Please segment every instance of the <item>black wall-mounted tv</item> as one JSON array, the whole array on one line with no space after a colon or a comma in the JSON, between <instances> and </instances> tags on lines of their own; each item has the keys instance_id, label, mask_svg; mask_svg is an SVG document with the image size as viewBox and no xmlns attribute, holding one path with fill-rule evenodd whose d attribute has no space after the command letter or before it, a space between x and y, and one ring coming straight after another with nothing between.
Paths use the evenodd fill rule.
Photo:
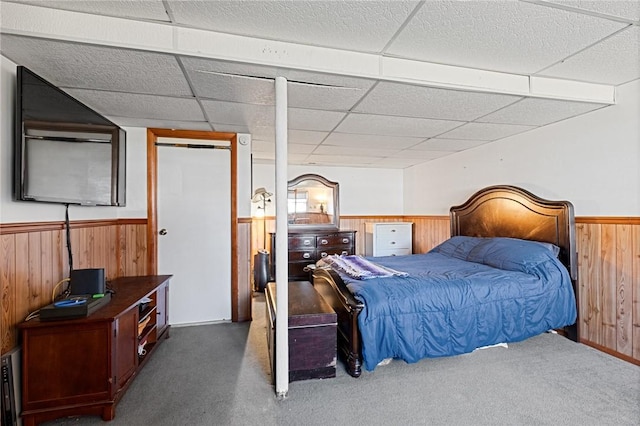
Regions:
<instances>
[{"instance_id":1,"label":"black wall-mounted tv","mask_svg":"<svg viewBox=\"0 0 640 426\"><path fill-rule=\"evenodd\" d=\"M23 66L17 66L17 81L14 156L15 161L14 190L16 200L86 205L125 206L126 150L126 132L114 123Z\"/></svg>"}]
</instances>

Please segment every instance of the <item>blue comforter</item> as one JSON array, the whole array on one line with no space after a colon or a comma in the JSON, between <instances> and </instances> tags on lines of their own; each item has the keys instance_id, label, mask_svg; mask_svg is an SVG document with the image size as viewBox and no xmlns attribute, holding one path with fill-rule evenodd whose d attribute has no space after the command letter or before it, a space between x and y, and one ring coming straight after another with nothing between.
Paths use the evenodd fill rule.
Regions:
<instances>
[{"instance_id":1,"label":"blue comforter","mask_svg":"<svg viewBox=\"0 0 640 426\"><path fill-rule=\"evenodd\" d=\"M390 357L402 359L410 363L426 357L448 356L470 352L479 347L504 342L520 341L543 332L575 323L576 317L576 303L571 281L566 269L557 258L557 247L547 244L504 238L491 238L454 237L427 253L406 256L367 258L384 266L409 273L407 277L391 277L357 280L341 274L349 289L365 306L358 319L365 368L372 371L380 361Z\"/></svg>"}]
</instances>

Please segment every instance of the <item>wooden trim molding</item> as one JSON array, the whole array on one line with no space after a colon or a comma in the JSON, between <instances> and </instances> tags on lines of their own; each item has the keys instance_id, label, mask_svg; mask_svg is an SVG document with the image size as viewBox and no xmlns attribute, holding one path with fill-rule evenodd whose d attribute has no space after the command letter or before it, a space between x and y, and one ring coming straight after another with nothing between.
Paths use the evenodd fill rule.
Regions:
<instances>
[{"instance_id":1,"label":"wooden trim molding","mask_svg":"<svg viewBox=\"0 0 640 426\"><path fill-rule=\"evenodd\" d=\"M580 223L587 224L585 223L594 224L609 224L632 225L640 225L640 217L594 217L584 216L582 217L576 217L574 221L578 224Z\"/></svg>"},{"instance_id":2,"label":"wooden trim molding","mask_svg":"<svg viewBox=\"0 0 640 426\"><path fill-rule=\"evenodd\" d=\"M239 221L237 215L237 134L233 133L149 128L147 132L147 189L148 195L147 206L148 216L147 239L147 262L149 274L157 273L157 185L157 165L158 161L156 144L158 137L171 138L228 141L230 145L231 215L231 287L232 321L237 322L239 318L246 317L245 312L240 313L239 310L248 311L250 317L251 300L239 300L238 263L239 256L238 251L238 240L237 229Z\"/></svg>"},{"instance_id":3,"label":"wooden trim molding","mask_svg":"<svg viewBox=\"0 0 640 426\"><path fill-rule=\"evenodd\" d=\"M51 231L56 231L65 229L65 221L56 221L54 222L13 223L5 224L0 224L0 235L5 235L23 233ZM70 222L70 229L75 229L107 226L116 225L147 225L147 218L123 218L121 219L82 220Z\"/></svg>"},{"instance_id":4,"label":"wooden trim molding","mask_svg":"<svg viewBox=\"0 0 640 426\"><path fill-rule=\"evenodd\" d=\"M605 346L596 343L586 339L580 339L580 343L598 350L618 358L636 365L640 366L640 359L636 359L630 356L621 353Z\"/></svg>"}]
</instances>

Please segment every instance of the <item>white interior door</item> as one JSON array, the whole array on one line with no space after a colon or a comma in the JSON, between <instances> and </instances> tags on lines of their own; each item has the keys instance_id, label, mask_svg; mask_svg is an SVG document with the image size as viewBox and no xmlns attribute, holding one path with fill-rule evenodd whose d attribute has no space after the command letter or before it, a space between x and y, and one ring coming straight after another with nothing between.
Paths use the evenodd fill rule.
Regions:
<instances>
[{"instance_id":1,"label":"white interior door","mask_svg":"<svg viewBox=\"0 0 640 426\"><path fill-rule=\"evenodd\" d=\"M204 149L164 146L158 146L157 208L158 226L158 274L172 274L169 299L169 319L171 324L192 324L231 319L231 212L230 151L226 149ZM184 144L184 139L172 140Z\"/></svg>"}]
</instances>

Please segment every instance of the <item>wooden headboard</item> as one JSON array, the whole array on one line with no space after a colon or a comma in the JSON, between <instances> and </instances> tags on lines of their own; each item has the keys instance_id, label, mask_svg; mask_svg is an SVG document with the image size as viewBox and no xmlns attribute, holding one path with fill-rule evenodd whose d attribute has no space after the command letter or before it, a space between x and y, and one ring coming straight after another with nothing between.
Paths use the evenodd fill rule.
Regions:
<instances>
[{"instance_id":1,"label":"wooden headboard","mask_svg":"<svg viewBox=\"0 0 640 426\"><path fill-rule=\"evenodd\" d=\"M523 189L513 186L499 185L485 188L475 193L462 205L450 207L451 236L462 235L480 237L507 237L553 243L560 248L559 260L566 266L575 285L577 278L577 255L575 239L575 222L572 203L565 201L553 201L543 199Z\"/></svg>"}]
</instances>

